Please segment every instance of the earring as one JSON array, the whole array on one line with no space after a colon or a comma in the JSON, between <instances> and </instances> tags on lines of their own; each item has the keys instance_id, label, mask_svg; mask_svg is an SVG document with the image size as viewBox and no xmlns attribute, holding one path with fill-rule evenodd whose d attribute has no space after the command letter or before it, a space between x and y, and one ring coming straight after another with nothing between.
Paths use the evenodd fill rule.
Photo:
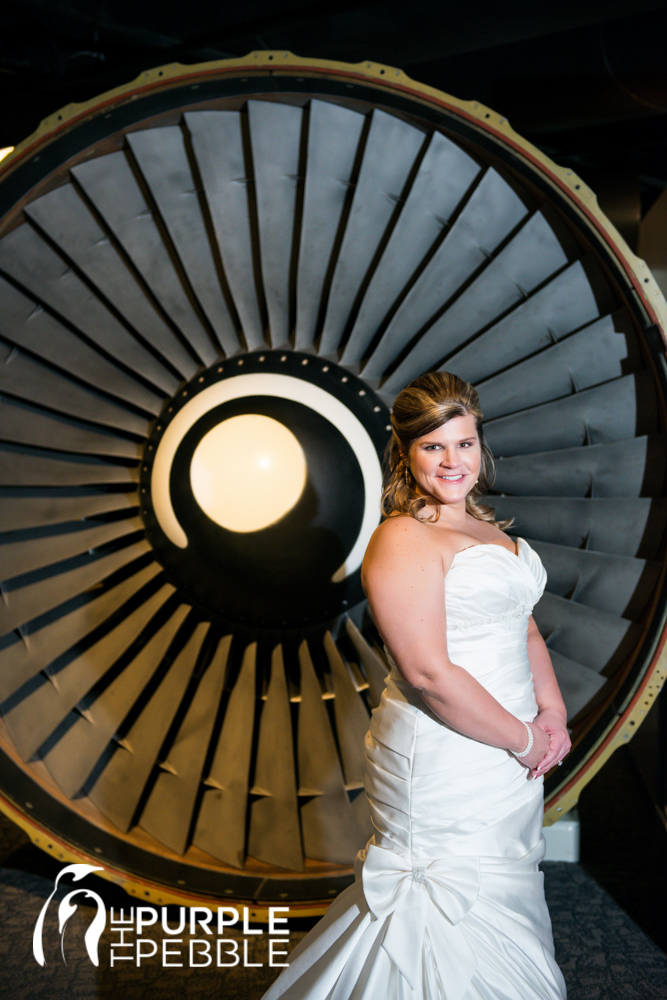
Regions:
<instances>
[{"instance_id":1,"label":"earring","mask_svg":"<svg viewBox=\"0 0 667 1000\"><path fill-rule=\"evenodd\" d=\"M404 468L405 483L409 486L410 480L410 473L409 466L406 464Z\"/></svg>"}]
</instances>

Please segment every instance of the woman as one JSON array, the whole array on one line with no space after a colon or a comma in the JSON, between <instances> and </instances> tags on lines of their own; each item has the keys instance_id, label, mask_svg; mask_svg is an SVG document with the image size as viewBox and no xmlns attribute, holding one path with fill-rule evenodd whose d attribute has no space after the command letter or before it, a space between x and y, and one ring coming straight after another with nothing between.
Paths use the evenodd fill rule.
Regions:
<instances>
[{"instance_id":1,"label":"woman","mask_svg":"<svg viewBox=\"0 0 667 1000\"><path fill-rule=\"evenodd\" d=\"M380 705L374 712L366 742L366 789L376 833L357 859L357 881L337 898L322 921L294 951L289 966L265 997L314 1000L563 1000L564 981L554 959L550 923L538 865L543 856L543 774L570 750L565 711L547 649L529 612L544 590L546 575L538 557L522 538L513 543L479 497L487 493L492 459L482 435L480 402L474 388L453 374L431 373L414 380L394 401L386 483L382 501L385 519L370 539L361 574L375 623L385 643L392 667Z\"/></svg>"}]
</instances>

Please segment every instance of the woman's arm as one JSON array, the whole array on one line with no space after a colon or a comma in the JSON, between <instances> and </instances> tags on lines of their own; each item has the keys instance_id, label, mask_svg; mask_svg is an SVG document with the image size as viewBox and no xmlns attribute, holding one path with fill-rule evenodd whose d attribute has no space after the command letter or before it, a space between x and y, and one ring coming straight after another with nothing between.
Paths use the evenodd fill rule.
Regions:
<instances>
[{"instance_id":1,"label":"woman's arm","mask_svg":"<svg viewBox=\"0 0 667 1000\"><path fill-rule=\"evenodd\" d=\"M434 542L432 529L410 517L395 517L384 522L371 539L362 570L364 584L375 623L402 675L417 690L432 711L455 730L479 742L521 752L528 742L524 723L508 712L468 671L450 661L447 650L444 576L454 555ZM549 749L549 738L541 727L532 727L534 736L533 750L521 761L533 771Z\"/></svg>"},{"instance_id":2,"label":"woman's arm","mask_svg":"<svg viewBox=\"0 0 667 1000\"><path fill-rule=\"evenodd\" d=\"M572 745L566 728L567 717L566 710L553 668L548 650L532 616L529 621L528 638L528 653L539 712L534 721L536 725L548 734L551 739L550 749L537 768L537 773L544 773L567 754Z\"/></svg>"}]
</instances>

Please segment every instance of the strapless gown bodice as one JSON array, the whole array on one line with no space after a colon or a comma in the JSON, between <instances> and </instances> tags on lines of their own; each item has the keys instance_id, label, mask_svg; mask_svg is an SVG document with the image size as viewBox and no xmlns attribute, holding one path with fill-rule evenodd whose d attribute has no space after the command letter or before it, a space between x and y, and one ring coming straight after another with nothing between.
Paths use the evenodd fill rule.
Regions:
<instances>
[{"instance_id":1,"label":"strapless gown bodice","mask_svg":"<svg viewBox=\"0 0 667 1000\"><path fill-rule=\"evenodd\" d=\"M521 674L508 669L508 657L526 652L526 620L545 589L546 573L538 556L523 538L517 540L517 555L499 544L476 544L462 550L455 555L445 581L445 598L448 652L453 661L463 666L504 704L506 698L515 701L532 686L529 668ZM406 691L411 689L404 683L396 665L385 648L390 668L390 679L402 684ZM528 666L525 654L521 659L524 667ZM515 686L518 681L522 690L520 695Z\"/></svg>"},{"instance_id":2,"label":"strapless gown bodice","mask_svg":"<svg viewBox=\"0 0 667 1000\"><path fill-rule=\"evenodd\" d=\"M456 553L446 578L445 595L448 637L457 640L459 635L478 634L495 626L519 621L530 612L543 593L546 582L546 573L538 556L523 538L518 538L516 554L500 544L474 544ZM480 589L480 574L484 575L484 586Z\"/></svg>"},{"instance_id":3,"label":"strapless gown bodice","mask_svg":"<svg viewBox=\"0 0 667 1000\"><path fill-rule=\"evenodd\" d=\"M380 703L373 712L365 743L366 761L365 786L375 835L357 857L355 883L338 896L323 919L295 950L286 969L267 994L265 1000L516 1000L565 1000L565 986L554 957L551 927L538 866L543 857L543 777L533 780L524 765L507 750L469 739L433 714L389 658L391 667ZM538 556L523 539L518 540L518 555L496 544L477 544L456 554L444 583L449 658L471 673L502 705L520 719L531 720L538 714L527 648L527 618L545 588L546 575Z\"/></svg>"}]
</instances>

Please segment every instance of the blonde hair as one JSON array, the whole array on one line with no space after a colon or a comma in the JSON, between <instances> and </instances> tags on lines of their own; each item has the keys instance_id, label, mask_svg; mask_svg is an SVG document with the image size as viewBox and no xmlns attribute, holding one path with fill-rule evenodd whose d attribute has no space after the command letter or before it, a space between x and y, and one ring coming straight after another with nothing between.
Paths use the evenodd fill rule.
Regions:
<instances>
[{"instance_id":1,"label":"blonde hair","mask_svg":"<svg viewBox=\"0 0 667 1000\"><path fill-rule=\"evenodd\" d=\"M474 417L481 448L481 466L478 480L466 498L466 511L475 518L493 523L504 529L510 526L513 521L496 521L494 508L479 501L489 490L496 475L492 454L484 439L482 429L482 413L477 392L473 386L456 375L446 372L431 372L416 378L398 394L392 408L392 437L385 454L384 486L381 501L382 512L386 516L396 512L416 518L427 505L435 508L425 520L436 522L440 515L440 502L437 498L417 492L416 483L404 459L413 441L431 432L455 417L469 415Z\"/></svg>"}]
</instances>

